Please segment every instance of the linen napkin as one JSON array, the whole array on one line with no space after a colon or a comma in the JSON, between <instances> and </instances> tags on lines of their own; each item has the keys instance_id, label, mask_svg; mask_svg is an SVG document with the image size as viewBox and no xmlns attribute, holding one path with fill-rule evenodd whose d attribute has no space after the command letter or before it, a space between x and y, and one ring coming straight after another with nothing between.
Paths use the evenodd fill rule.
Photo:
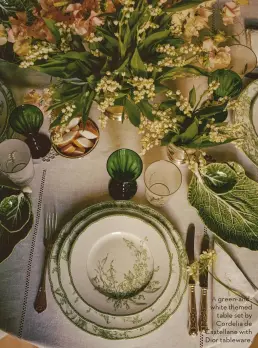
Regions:
<instances>
[{"instance_id":1,"label":"linen napkin","mask_svg":"<svg viewBox=\"0 0 258 348\"><path fill-rule=\"evenodd\" d=\"M210 304L209 314L211 318L212 324L208 334L201 336L201 347L213 347L232 348L234 347L249 348L253 339L257 332L258 322L258 307L248 301L241 298L233 293L213 278L213 285ZM214 264L213 273L224 283L231 288L239 291L246 296L255 301L255 297L258 297L258 290L253 287L239 268L229 255L219 244L215 243L214 248L217 255L217 259ZM248 260L248 256L254 252L236 247L236 252L244 253L245 259Z\"/></svg>"}]
</instances>

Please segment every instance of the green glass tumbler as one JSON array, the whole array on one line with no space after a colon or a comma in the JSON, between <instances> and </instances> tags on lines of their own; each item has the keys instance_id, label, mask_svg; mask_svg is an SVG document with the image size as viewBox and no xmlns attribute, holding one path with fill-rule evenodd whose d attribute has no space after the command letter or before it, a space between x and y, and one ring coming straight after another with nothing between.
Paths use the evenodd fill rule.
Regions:
<instances>
[{"instance_id":1,"label":"green glass tumbler","mask_svg":"<svg viewBox=\"0 0 258 348\"><path fill-rule=\"evenodd\" d=\"M107 162L107 170L111 178L109 185L109 193L112 198L116 200L129 200L136 194L137 190L137 184L136 179L141 175L143 167L142 161L140 157L137 153L132 150L128 149L119 149L111 154Z\"/></svg>"}]
</instances>

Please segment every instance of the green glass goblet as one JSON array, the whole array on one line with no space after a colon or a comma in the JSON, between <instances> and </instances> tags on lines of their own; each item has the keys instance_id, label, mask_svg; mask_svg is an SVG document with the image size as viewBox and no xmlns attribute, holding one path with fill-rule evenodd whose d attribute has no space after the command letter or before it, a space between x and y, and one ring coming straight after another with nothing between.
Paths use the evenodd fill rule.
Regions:
<instances>
[{"instance_id":1,"label":"green glass goblet","mask_svg":"<svg viewBox=\"0 0 258 348\"><path fill-rule=\"evenodd\" d=\"M129 200L136 194L137 190L137 184L136 179L141 175L143 167L142 161L139 155L135 152L129 149L119 149L111 154L107 162L107 170L111 178L109 185L109 193L112 198L116 200Z\"/></svg>"},{"instance_id":2,"label":"green glass goblet","mask_svg":"<svg viewBox=\"0 0 258 348\"><path fill-rule=\"evenodd\" d=\"M37 159L43 157L50 151L51 147L51 142L49 138L44 134L38 133L43 123L44 118L42 112L37 106L29 104L24 104L15 108L12 112L10 116L10 125L15 132L24 135L26 138L25 142L26 142L30 149L33 159Z\"/></svg>"}]
</instances>

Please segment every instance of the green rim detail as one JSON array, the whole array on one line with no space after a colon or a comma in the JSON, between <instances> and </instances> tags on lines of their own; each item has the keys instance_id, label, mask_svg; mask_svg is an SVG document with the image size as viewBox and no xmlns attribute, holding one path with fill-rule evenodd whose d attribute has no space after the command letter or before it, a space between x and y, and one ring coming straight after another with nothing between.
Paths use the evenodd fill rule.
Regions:
<instances>
[{"instance_id":1,"label":"green rim detail","mask_svg":"<svg viewBox=\"0 0 258 348\"><path fill-rule=\"evenodd\" d=\"M108 210L107 210L99 212L99 211L92 215L92 220L88 223L83 222L78 233L74 238L74 239L69 236L66 238L60 249L60 255L61 256L63 252L64 247L68 239L71 238L70 241L72 245L66 261L68 261L69 272L71 283L78 297L86 304L93 309L100 313L107 315L112 316L110 313L102 312L98 309L94 307L84 300L80 295L76 289L72 276L70 266L70 255L73 249L74 244L80 236L84 231L84 229L99 220L106 218L108 213L108 216L120 216L127 215L131 217L136 218L145 222L147 221L139 217L135 217L135 212L127 210L124 214L120 213L120 214L112 209ZM164 287L164 289L161 293L156 299L153 303L143 309L145 310L154 305L155 303L163 294L166 291L172 271L171 267L172 263L172 256L169 250L166 242L160 231L157 231L161 237L166 247L168 255L170 261L170 265L168 279ZM60 258L59 256L58 263L58 270L60 286L65 294L64 288L63 290L60 274ZM150 225L156 230L158 230L156 226L154 227L150 222L146 222ZM128 316L126 315L122 315L116 314L117 317ZM136 312L130 316L132 316L142 311L143 310L139 310L139 312ZM101 218L99 218L99 215L103 215L101 214L105 215ZM71 303L68 301L71 306L72 307Z\"/></svg>"},{"instance_id":2,"label":"green rim detail","mask_svg":"<svg viewBox=\"0 0 258 348\"><path fill-rule=\"evenodd\" d=\"M118 201L116 202L106 202L95 205L86 209L74 217L72 221L67 224L62 230L52 250L50 259L49 260L49 275L52 292L58 304L69 320L73 322L78 327L94 335L109 339L127 339L142 336L158 328L176 311L180 304L187 285L187 274L186 270L187 262L187 258L182 239L165 218L154 210L148 207L138 205L131 202ZM58 255L55 254L56 248L58 252L58 247L64 240L72 227L75 226L78 220L85 213L90 214L95 211L103 209L104 206L109 207L115 207L128 208L128 206L140 211L142 210L150 214L162 223L164 227L175 232L176 244L178 250L179 262L182 273L182 280L180 284L181 292L177 292L175 298L177 301L175 308L169 308L152 322L147 332L143 332L145 327L140 327L139 329L127 330L116 330L104 329L79 317L70 306L65 297L64 294L60 288L54 288L53 280L55 280L53 275L58 272Z\"/></svg>"}]
</instances>

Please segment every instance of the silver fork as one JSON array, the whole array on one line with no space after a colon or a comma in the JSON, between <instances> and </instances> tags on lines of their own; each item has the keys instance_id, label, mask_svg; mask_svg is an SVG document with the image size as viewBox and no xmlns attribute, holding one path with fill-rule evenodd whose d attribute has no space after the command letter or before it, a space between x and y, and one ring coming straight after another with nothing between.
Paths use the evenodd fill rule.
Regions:
<instances>
[{"instance_id":1,"label":"silver fork","mask_svg":"<svg viewBox=\"0 0 258 348\"><path fill-rule=\"evenodd\" d=\"M45 286L46 277L48 261L49 255L55 240L54 238L57 225L57 217L55 212L51 213L47 213L46 215L44 229L44 239L43 241L45 249L45 254L43 267L41 277L40 283L35 302L34 301L34 306L35 310L39 313L43 312L47 307L46 291Z\"/></svg>"}]
</instances>

